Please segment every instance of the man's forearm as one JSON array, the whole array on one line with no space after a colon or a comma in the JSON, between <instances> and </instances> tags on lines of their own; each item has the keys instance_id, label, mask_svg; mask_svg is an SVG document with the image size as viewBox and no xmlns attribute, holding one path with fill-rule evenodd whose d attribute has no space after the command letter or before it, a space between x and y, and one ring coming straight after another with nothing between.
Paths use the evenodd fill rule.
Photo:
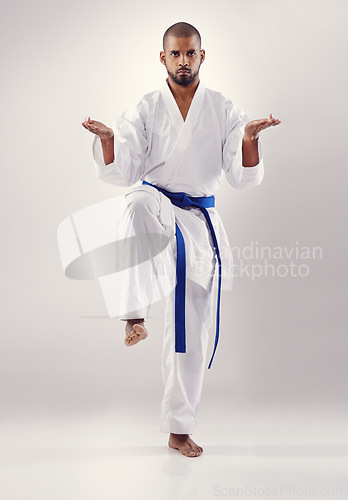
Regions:
<instances>
[{"instance_id":1,"label":"man's forearm","mask_svg":"<svg viewBox=\"0 0 348 500\"><path fill-rule=\"evenodd\" d=\"M106 139L102 137L101 142L102 146L104 161L106 165L107 165L114 162L115 157L114 156L114 136Z\"/></svg>"},{"instance_id":2,"label":"man's forearm","mask_svg":"<svg viewBox=\"0 0 348 500\"><path fill-rule=\"evenodd\" d=\"M259 163L258 144L258 138L254 139L249 139L243 138L242 149L242 163L243 167L251 167L255 166Z\"/></svg>"}]
</instances>

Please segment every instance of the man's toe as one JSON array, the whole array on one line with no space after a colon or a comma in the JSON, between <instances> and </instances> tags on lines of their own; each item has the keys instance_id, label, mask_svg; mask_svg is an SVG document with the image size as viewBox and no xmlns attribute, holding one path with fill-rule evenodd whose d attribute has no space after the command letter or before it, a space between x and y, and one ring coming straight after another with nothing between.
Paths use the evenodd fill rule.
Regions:
<instances>
[{"instance_id":1,"label":"man's toe","mask_svg":"<svg viewBox=\"0 0 348 500\"><path fill-rule=\"evenodd\" d=\"M185 455L191 457L197 456L196 455L195 451L188 449L187 451L186 449Z\"/></svg>"},{"instance_id":2,"label":"man's toe","mask_svg":"<svg viewBox=\"0 0 348 500\"><path fill-rule=\"evenodd\" d=\"M196 456L198 456L202 454L203 450L200 446L196 445L194 448L194 450L196 454Z\"/></svg>"},{"instance_id":3,"label":"man's toe","mask_svg":"<svg viewBox=\"0 0 348 500\"><path fill-rule=\"evenodd\" d=\"M128 343L130 343L133 339L135 336L135 334L133 333L129 333L126 337L125 341Z\"/></svg>"}]
</instances>

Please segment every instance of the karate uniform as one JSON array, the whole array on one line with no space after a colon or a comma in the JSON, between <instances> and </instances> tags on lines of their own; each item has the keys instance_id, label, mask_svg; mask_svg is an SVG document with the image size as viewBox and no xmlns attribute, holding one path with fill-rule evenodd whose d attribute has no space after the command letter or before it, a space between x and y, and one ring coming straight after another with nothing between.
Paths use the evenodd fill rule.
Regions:
<instances>
[{"instance_id":1,"label":"karate uniform","mask_svg":"<svg viewBox=\"0 0 348 500\"><path fill-rule=\"evenodd\" d=\"M216 279L216 260L212 240L205 217L198 207L181 208L173 205L165 195L152 186L140 185L127 191L123 210L117 216L117 238L128 238L133 235L149 233L168 239L164 252L153 252L153 241L145 252L143 243L137 248L132 265L124 272L125 288L123 309L113 313L112 287L108 276L99 279L110 314L124 319L148 316L151 305L155 299L155 282L161 274L167 287L162 369L165 386L165 394L162 402L161 431L192 434L196 422L196 416L201 392L207 352L208 330L213 320L213 284ZM205 197L217 194L223 172L231 185L238 190L260 185L264 172L261 148L259 143L259 163L253 167L242 167L242 142L245 126L250 120L240 107L218 92L205 88L200 81L195 93L185 122L166 81L161 88L144 96L138 104L121 115L114 125L115 161L105 166L99 137L94 137L93 148L97 177L106 182L129 187L141 180L171 192L184 192L191 197ZM175 222L179 227L185 240L186 262L186 325L187 353L177 353L174 348L174 298L176 250L175 239ZM216 208L211 206L208 210L218 241L222 264L222 289L231 290L233 281L233 259L225 229Z\"/></svg>"}]
</instances>

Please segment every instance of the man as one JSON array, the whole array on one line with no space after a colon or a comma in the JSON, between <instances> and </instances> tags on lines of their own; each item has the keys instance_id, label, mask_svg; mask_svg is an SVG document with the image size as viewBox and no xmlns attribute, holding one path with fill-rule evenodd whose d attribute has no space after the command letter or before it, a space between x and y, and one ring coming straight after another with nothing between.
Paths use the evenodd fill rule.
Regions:
<instances>
[{"instance_id":1,"label":"man","mask_svg":"<svg viewBox=\"0 0 348 500\"><path fill-rule=\"evenodd\" d=\"M227 253L229 249L227 237L220 218L211 200L218 190L223 170L230 184L237 189L249 188L261 183L263 176L263 163L258 139L260 131L281 122L271 116L266 119L250 121L240 108L217 92L204 88L199 79L199 69L205 58L205 51L201 47L201 35L192 25L182 22L172 25L164 34L160 61L166 67L168 78L161 89L146 95L135 108L123 114L112 129L88 117L81 125L96 135L93 146L98 178L122 186L130 186L141 180L144 184L129 191L126 196L129 218L136 231L167 234L171 223L164 220L163 207L170 208L173 219L172 231L176 233L177 247L170 241L178 266L180 244L185 246L186 270L184 292L186 313L184 330L178 311L181 298L179 288L181 271L177 270L177 287L167 296L162 367L165 386L161 417L161 431L170 433L168 445L189 457L199 456L204 450L190 438L194 428L202 386L208 338L207 332L212 323L213 284L217 256L219 263L219 287L223 277L226 287L230 288ZM131 347L148 336L144 321L149 309L132 307L130 298L130 315L123 317L127 322L125 344ZM193 205L180 206L173 198L173 193L186 193ZM134 291L149 285L138 281L133 286ZM222 260L222 278L221 274L221 256L223 249L225 254ZM201 208L206 200L206 208Z\"/></svg>"}]
</instances>

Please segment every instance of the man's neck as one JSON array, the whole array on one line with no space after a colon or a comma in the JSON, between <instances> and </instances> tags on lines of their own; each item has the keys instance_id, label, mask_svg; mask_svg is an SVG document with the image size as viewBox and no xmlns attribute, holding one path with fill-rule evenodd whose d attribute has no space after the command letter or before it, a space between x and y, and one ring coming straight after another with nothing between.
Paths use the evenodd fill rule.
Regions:
<instances>
[{"instance_id":1,"label":"man's neck","mask_svg":"<svg viewBox=\"0 0 348 500\"><path fill-rule=\"evenodd\" d=\"M167 82L169 87L176 101L192 101L193 98L198 86L200 81L198 76L189 86L183 86L176 84L168 75Z\"/></svg>"}]
</instances>

